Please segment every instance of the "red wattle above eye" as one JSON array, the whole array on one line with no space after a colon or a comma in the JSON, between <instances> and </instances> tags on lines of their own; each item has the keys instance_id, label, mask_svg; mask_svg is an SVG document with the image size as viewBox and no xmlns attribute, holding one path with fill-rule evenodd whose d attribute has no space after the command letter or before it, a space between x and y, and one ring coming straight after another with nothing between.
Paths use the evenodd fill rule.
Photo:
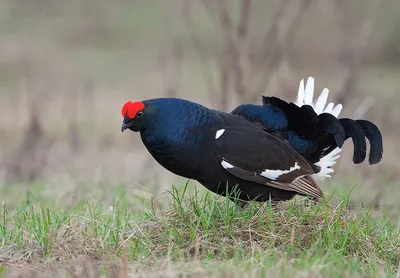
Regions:
<instances>
[{"instance_id":1,"label":"red wattle above eye","mask_svg":"<svg viewBox=\"0 0 400 278\"><path fill-rule=\"evenodd\" d=\"M125 117L126 115L130 118L132 119L136 117L137 112L141 111L145 108L144 103L140 102L137 102L127 101L122 108L122 117Z\"/></svg>"}]
</instances>

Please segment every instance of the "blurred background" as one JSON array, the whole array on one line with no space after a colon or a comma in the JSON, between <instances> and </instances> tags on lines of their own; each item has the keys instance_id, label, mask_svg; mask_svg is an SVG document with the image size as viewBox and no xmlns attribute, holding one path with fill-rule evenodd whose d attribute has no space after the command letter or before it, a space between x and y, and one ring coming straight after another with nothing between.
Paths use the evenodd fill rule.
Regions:
<instances>
[{"instance_id":1,"label":"blurred background","mask_svg":"<svg viewBox=\"0 0 400 278\"><path fill-rule=\"evenodd\" d=\"M0 196L9 203L44 201L55 204L64 203L72 205L88 197L111 203L116 194L122 194L140 204L170 188L172 184L184 184L186 180L175 176L162 168L152 159L141 142L139 135L129 132L121 133L121 107L127 101L166 96L186 98L213 108L230 111L240 103L261 103L261 95L272 95L294 102L300 79L315 76L317 94L325 87L330 89L330 101L344 103L342 117L361 118L372 121L380 127L384 137L384 159L379 165L352 164L352 142L347 142L332 179L321 183L325 192L339 194L351 191L354 205L362 203L387 211L392 215L399 212L400 151L397 144L400 133L400 26L400 0L218 0L113 0L57 1L51 0L1 0L0 25Z\"/></svg>"}]
</instances>

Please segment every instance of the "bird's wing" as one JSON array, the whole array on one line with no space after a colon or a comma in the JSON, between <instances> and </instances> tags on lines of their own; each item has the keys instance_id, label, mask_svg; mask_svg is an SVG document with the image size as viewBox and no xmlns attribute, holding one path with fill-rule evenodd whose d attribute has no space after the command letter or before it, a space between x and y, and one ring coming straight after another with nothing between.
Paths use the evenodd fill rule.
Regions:
<instances>
[{"instance_id":1,"label":"bird's wing","mask_svg":"<svg viewBox=\"0 0 400 278\"><path fill-rule=\"evenodd\" d=\"M217 153L222 167L231 174L243 180L249 181L285 190L296 192L299 194L319 199L323 197L321 189L316 185L311 176L314 172L310 164L287 143L283 140L257 128L250 126L229 126L225 128L217 131L216 138Z\"/></svg>"}]
</instances>

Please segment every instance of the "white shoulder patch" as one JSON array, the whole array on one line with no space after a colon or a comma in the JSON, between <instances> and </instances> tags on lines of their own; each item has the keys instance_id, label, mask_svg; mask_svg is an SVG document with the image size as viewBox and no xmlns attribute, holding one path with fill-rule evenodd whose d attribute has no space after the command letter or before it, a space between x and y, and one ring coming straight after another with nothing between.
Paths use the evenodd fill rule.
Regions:
<instances>
[{"instance_id":1,"label":"white shoulder patch","mask_svg":"<svg viewBox=\"0 0 400 278\"><path fill-rule=\"evenodd\" d=\"M215 139L217 139L221 136L222 136L225 131L225 129L221 129L217 131L215 137Z\"/></svg>"},{"instance_id":2,"label":"white shoulder patch","mask_svg":"<svg viewBox=\"0 0 400 278\"><path fill-rule=\"evenodd\" d=\"M271 180L275 180L280 176L284 174L287 174L291 172L297 170L295 169L300 169L300 166L295 161L295 165L288 170L271 170L267 169L262 172L261 175Z\"/></svg>"},{"instance_id":3,"label":"white shoulder patch","mask_svg":"<svg viewBox=\"0 0 400 278\"><path fill-rule=\"evenodd\" d=\"M234 168L234 166L224 160L222 160L221 164L224 169Z\"/></svg>"}]
</instances>

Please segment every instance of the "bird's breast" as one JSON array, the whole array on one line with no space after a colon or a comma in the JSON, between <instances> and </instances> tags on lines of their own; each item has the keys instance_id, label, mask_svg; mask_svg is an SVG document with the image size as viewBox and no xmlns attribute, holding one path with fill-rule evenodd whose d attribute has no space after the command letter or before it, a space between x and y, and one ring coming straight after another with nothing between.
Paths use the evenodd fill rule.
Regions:
<instances>
[{"instance_id":1,"label":"bird's breast","mask_svg":"<svg viewBox=\"0 0 400 278\"><path fill-rule=\"evenodd\" d=\"M193 130L189 130L183 133L165 134L156 136L152 135L142 135L142 140L149 152L158 163L168 170L178 175L195 179L197 174L200 170L200 166L199 162L202 156L200 149L202 145L201 140L202 136L201 132Z\"/></svg>"}]
</instances>

